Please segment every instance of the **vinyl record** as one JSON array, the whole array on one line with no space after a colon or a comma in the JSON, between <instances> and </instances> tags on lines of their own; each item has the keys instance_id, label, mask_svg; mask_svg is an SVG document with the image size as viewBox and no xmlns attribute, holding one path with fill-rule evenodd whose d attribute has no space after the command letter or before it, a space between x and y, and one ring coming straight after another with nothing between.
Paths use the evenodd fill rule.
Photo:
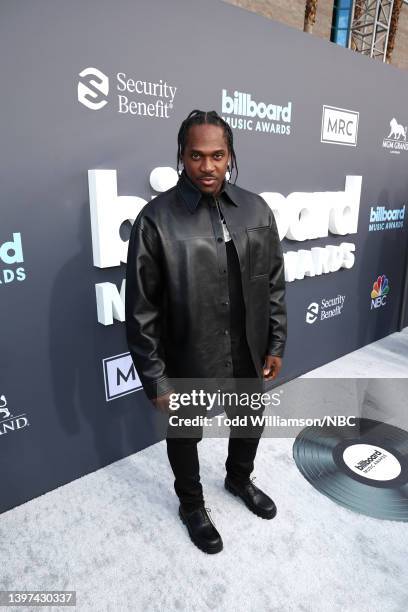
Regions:
<instances>
[{"instance_id":1,"label":"vinyl record","mask_svg":"<svg viewBox=\"0 0 408 612\"><path fill-rule=\"evenodd\" d=\"M391 425L368 419L355 418L355 426L341 427L308 427L299 433L293 445L293 457L300 472L316 489L334 501L352 510L376 518L408 522L408 432Z\"/></svg>"}]
</instances>

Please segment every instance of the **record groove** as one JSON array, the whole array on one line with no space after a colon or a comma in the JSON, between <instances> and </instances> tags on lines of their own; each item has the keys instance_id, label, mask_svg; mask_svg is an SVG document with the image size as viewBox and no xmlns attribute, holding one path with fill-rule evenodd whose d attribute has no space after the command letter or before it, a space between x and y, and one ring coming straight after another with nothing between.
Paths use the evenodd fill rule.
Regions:
<instances>
[{"instance_id":1,"label":"record groove","mask_svg":"<svg viewBox=\"0 0 408 612\"><path fill-rule=\"evenodd\" d=\"M349 509L375 518L402 521L408 521L408 432L392 425L369 419L364 419L355 417L356 426L340 427L306 427L296 438L293 447L293 456L298 469L313 487L337 503Z\"/></svg>"}]
</instances>

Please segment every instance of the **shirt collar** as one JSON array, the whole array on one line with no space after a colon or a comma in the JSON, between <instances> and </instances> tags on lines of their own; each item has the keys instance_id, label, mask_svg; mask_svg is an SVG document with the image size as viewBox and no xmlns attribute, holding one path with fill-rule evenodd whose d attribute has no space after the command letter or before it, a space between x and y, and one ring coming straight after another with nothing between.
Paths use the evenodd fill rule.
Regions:
<instances>
[{"instance_id":1,"label":"shirt collar","mask_svg":"<svg viewBox=\"0 0 408 612\"><path fill-rule=\"evenodd\" d=\"M202 197L205 196L192 182L187 175L184 168L178 180L177 187L182 198L190 212L193 213L196 209ZM238 206L238 201L232 195L231 185L224 179L220 193L217 195L226 195L226 199L236 206Z\"/></svg>"}]
</instances>

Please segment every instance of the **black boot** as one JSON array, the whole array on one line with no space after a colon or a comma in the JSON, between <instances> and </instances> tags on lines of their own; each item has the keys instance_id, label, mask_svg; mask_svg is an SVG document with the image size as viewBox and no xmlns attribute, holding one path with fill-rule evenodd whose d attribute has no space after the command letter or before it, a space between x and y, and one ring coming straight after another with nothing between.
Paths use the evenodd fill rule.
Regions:
<instances>
[{"instance_id":1,"label":"black boot","mask_svg":"<svg viewBox=\"0 0 408 612\"><path fill-rule=\"evenodd\" d=\"M243 484L234 483L227 475L225 481L225 488L234 495L240 497L244 502L248 508L258 516L265 519L271 519L276 515L277 509L275 504L272 499L257 487L254 484L251 479Z\"/></svg>"},{"instance_id":2,"label":"black boot","mask_svg":"<svg viewBox=\"0 0 408 612\"><path fill-rule=\"evenodd\" d=\"M223 548L223 543L220 535L208 514L209 508L201 507L197 509L187 512L183 508L180 504L179 513L181 519L187 528L191 539L196 546L202 551L210 554L220 552Z\"/></svg>"}]
</instances>

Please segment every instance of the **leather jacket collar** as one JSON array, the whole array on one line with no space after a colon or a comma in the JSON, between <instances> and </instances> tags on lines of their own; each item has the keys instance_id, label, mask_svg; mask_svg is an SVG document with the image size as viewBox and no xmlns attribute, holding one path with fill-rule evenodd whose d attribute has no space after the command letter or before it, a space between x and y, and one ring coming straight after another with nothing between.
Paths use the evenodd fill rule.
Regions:
<instances>
[{"instance_id":1,"label":"leather jacket collar","mask_svg":"<svg viewBox=\"0 0 408 612\"><path fill-rule=\"evenodd\" d=\"M177 183L177 188L190 213L194 213L201 199L207 197L207 194L203 194L192 182L187 175L184 168ZM232 192L231 185L224 179L222 187L219 195L225 196L230 202L238 207L238 203L237 199Z\"/></svg>"}]
</instances>

